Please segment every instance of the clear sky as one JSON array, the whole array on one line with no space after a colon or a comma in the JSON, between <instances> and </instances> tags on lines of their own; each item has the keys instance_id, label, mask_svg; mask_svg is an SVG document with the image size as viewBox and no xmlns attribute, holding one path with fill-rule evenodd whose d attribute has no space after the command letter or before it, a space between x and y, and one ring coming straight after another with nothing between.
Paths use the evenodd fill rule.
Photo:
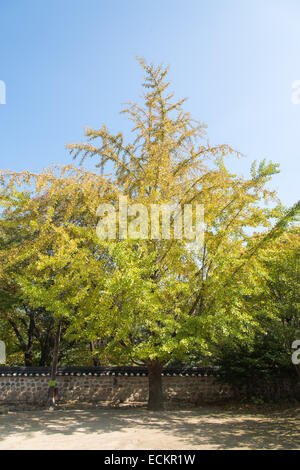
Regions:
<instances>
[{"instance_id":1,"label":"clear sky","mask_svg":"<svg viewBox=\"0 0 300 470\"><path fill-rule=\"evenodd\" d=\"M6 83L6 105L0 105L0 168L36 171L55 163L63 164L70 163L71 159L64 147L65 143L83 140L83 126L99 128L104 122L112 132L129 129L123 115L118 115L122 103L135 100L139 96L142 73L134 57L143 55L147 60L171 65L169 77L177 97L189 97L185 110L190 110L194 118L206 123L211 143L228 143L248 157L231 163L231 168L238 173L246 174L253 160L265 158L281 164L281 174L275 177L273 185L285 205L292 205L299 197L300 106L291 103L292 83L300 78L300 0L48 0L0 0L0 79Z\"/></svg>"}]
</instances>

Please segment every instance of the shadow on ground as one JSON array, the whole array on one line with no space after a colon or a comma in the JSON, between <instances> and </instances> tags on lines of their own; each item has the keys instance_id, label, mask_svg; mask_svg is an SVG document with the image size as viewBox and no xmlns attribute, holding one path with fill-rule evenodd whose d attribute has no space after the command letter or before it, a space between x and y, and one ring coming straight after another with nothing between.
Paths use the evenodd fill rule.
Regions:
<instances>
[{"instance_id":1,"label":"shadow on ground","mask_svg":"<svg viewBox=\"0 0 300 470\"><path fill-rule=\"evenodd\" d=\"M0 449L142 449L147 450L166 449L300 449L299 431L300 427L299 410L295 409L290 412L274 412L266 414L250 412L226 411L216 408L206 407L189 410L150 412L143 408L66 410L45 411L41 410L11 413L0 416Z\"/></svg>"}]
</instances>

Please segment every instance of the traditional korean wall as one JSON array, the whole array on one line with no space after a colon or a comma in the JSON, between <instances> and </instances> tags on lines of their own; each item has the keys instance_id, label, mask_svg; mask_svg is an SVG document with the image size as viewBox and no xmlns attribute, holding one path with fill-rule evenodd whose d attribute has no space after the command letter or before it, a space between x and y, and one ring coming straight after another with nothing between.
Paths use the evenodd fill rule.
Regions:
<instances>
[{"instance_id":1,"label":"traditional korean wall","mask_svg":"<svg viewBox=\"0 0 300 470\"><path fill-rule=\"evenodd\" d=\"M126 403L145 402L148 398L148 378L145 372L130 369L119 372L112 369L95 372L93 369L85 371L75 369L71 372L60 371L57 378L58 398L59 403L73 402L78 403L96 403L100 402L119 403ZM229 386L219 383L217 378L204 371L195 370L188 372L164 372L163 381L163 391L167 400L188 402L192 403L213 402L230 398L231 390ZM30 369L3 371L3 367L0 371L0 403L7 403L14 404L18 403L37 404L44 404L47 398L49 378L49 372L44 370L36 372Z\"/></svg>"},{"instance_id":2,"label":"traditional korean wall","mask_svg":"<svg viewBox=\"0 0 300 470\"><path fill-rule=\"evenodd\" d=\"M265 400L300 400L300 382L291 379L281 378L265 381L259 381L254 378L242 387L234 389L218 380L217 370L197 368L193 369L164 369L162 378L164 395L166 400L200 404L224 401L234 399L252 399L259 398ZM70 367L59 369L57 378L58 398L58 403L99 403L104 402L113 404L146 402L148 398L148 382L147 371L142 368L99 368ZM0 367L0 404L44 404L47 398L50 370L46 368L14 368Z\"/></svg>"}]
</instances>

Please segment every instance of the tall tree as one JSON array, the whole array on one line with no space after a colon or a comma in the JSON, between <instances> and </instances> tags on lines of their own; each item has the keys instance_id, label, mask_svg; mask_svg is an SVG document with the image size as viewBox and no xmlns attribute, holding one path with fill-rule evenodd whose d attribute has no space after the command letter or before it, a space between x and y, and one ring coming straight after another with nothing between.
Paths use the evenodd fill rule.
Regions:
<instances>
[{"instance_id":1,"label":"tall tree","mask_svg":"<svg viewBox=\"0 0 300 470\"><path fill-rule=\"evenodd\" d=\"M273 218L283 214L280 204L270 210L264 203L275 199L275 193L266 188L266 184L278 170L278 166L264 161L257 166L253 165L250 177L246 179L230 173L225 165L225 156L240 156L227 145L211 146L206 137L206 126L196 122L182 108L184 100L174 102L172 93L168 93L167 68L148 65L141 59L145 75L143 102L131 104L123 111L133 123L133 142L126 144L123 134L111 135L104 125L100 130L87 129L88 143L67 145L75 158L81 156L81 161L88 157L98 158L97 166L104 175L113 163L114 170L112 179L119 195L127 196L129 204L138 203L150 210L151 204L203 204L205 209L205 241L202 247L192 248L189 240L145 240L128 239L104 244L112 260L112 272L91 290L87 299L88 307L78 311L74 332L79 329L91 339L92 335L108 338L107 345L101 353L118 361L147 364L149 375L149 407L156 410L163 406L161 373L163 365L173 358L187 357L195 348L207 352L208 344L216 329L225 331L229 328L240 331L253 321L252 316L237 305L229 307L235 287L251 273L251 264L263 242L267 242L272 234L255 241L250 230L271 230ZM113 202L117 208L117 199Z\"/></svg>"},{"instance_id":2,"label":"tall tree","mask_svg":"<svg viewBox=\"0 0 300 470\"><path fill-rule=\"evenodd\" d=\"M54 340L51 381L49 383L49 404L55 405L55 378L59 355L60 336L66 329L76 313L77 305L86 294L88 289L85 265L94 259L97 269L102 269L95 241L97 237L95 229L97 202L101 201L107 190L107 184L102 177L70 167L59 169L50 169L38 175L27 173L16 174L4 172L1 176L1 204L5 209L2 219L2 233L6 234L8 226L15 227L17 235L13 239L9 238L6 244L4 234L0 252L1 258L1 269L0 278L3 284L14 287L19 296L18 300L11 294L8 298L12 305L8 311L7 320L22 343L22 337L17 327L17 307L22 302L30 317L28 339L32 342L35 333L39 338L39 328L37 314L50 316L52 320L51 329ZM24 344L25 352L33 352ZM27 365L33 365L27 359Z\"/></svg>"}]
</instances>

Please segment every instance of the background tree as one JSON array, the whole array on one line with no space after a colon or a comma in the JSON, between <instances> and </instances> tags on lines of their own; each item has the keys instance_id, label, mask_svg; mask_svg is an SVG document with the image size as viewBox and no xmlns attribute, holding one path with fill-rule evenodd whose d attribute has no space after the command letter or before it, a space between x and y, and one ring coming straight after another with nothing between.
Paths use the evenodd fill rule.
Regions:
<instances>
[{"instance_id":1,"label":"background tree","mask_svg":"<svg viewBox=\"0 0 300 470\"><path fill-rule=\"evenodd\" d=\"M8 342L8 362L12 361L20 364L24 360L25 366L31 366L35 364L44 365L49 362L49 355L51 351L52 335L52 318L42 309L33 309L27 302L19 285L16 281L16 275L22 271L30 262L30 258L24 258L24 256L16 256L16 253L21 252L24 244L32 243L34 239L29 222L26 225L22 224L21 206L24 202L21 196L14 191L13 196L15 203L13 211L11 205L2 204L5 208L2 213L0 225L0 256L1 260L0 277L0 316L1 322L10 333L9 337L14 336L13 340ZM23 354L10 356L10 344L13 344L12 350L16 353L19 349ZM39 345L39 353L36 351ZM1 202L4 203L4 197Z\"/></svg>"},{"instance_id":2,"label":"background tree","mask_svg":"<svg viewBox=\"0 0 300 470\"><path fill-rule=\"evenodd\" d=\"M53 342L52 375L50 383L50 399L54 406L55 375L59 356L59 348L61 333L65 331L76 313L77 305L86 294L88 288L85 267L92 259L96 259L97 269L101 269L101 264L94 240L98 238L95 231L97 197L99 202L106 191L107 184L102 177L69 167L59 171L50 169L38 175L23 173L18 175L6 173L2 174L2 183L1 202L5 209L2 219L1 279L2 285L6 285L6 291L2 291L3 297L9 299L11 306L3 304L1 310L22 344L23 339L16 325L18 320L28 329L27 334L28 340L40 339L39 321L46 317L50 318ZM25 353L30 352L30 361L26 360L26 365L32 365L32 348L24 344ZM9 226L15 229L17 236L6 237ZM30 318L28 327L21 306ZM8 292L8 288L16 290L15 297Z\"/></svg>"},{"instance_id":3,"label":"background tree","mask_svg":"<svg viewBox=\"0 0 300 470\"><path fill-rule=\"evenodd\" d=\"M299 367L293 365L291 360L292 344L300 336L299 285L299 249L300 245L299 228L293 223L282 235L260 252L257 261L259 268L256 283L244 285L241 289L240 294L241 301L245 303L245 309L251 312L256 312L257 323L248 337L246 342L233 337L225 338L218 338L214 348L214 356L217 362L221 367L221 373L226 381L238 385L250 383L255 376L257 380L280 376L293 377L299 371Z\"/></svg>"}]
</instances>

